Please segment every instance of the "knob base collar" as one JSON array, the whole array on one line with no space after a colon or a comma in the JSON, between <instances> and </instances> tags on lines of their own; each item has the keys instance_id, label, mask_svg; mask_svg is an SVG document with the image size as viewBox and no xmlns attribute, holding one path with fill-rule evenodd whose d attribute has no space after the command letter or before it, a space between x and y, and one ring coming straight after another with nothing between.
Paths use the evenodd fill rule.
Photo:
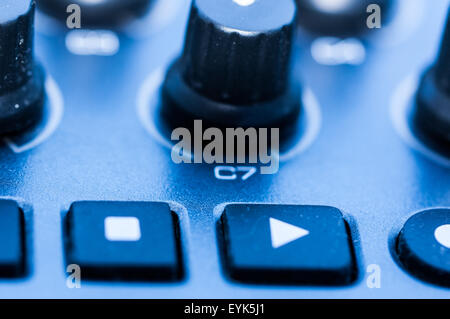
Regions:
<instances>
[{"instance_id":1,"label":"knob base collar","mask_svg":"<svg viewBox=\"0 0 450 319\"><path fill-rule=\"evenodd\" d=\"M283 128L289 124L297 121L301 108L301 91L299 81L291 81L292 83L284 94L273 100L261 102L250 105L235 105L212 100L200 94L188 86L183 79L180 69L180 62L176 61L169 69L162 90L163 102L162 109L162 113L170 117L170 121L180 124L184 122L192 122L193 119L201 119L212 126L223 127L265 127L269 128L276 127Z\"/></svg>"}]
</instances>

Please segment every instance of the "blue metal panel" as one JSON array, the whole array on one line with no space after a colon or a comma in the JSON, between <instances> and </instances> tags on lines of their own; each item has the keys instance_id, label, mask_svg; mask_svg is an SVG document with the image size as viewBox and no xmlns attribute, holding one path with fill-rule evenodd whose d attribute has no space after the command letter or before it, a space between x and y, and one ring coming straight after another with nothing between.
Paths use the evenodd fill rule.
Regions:
<instances>
[{"instance_id":1,"label":"blue metal panel","mask_svg":"<svg viewBox=\"0 0 450 319\"><path fill-rule=\"evenodd\" d=\"M28 232L30 274L24 279L0 280L0 297L111 298L337 298L449 298L450 290L420 281L405 272L396 262L392 245L403 223L417 211L435 207L450 207L450 160L423 147L407 133L404 119L418 76L435 58L446 13L447 0L400 0L392 23L378 31L371 31L365 40L352 39L345 44L351 59L340 65L324 65L319 48L330 39L321 39L322 43L305 32L300 32L295 53L306 90L305 96L314 126L309 147L300 146L282 162L279 172L274 175L255 174L246 180L218 180L214 174L214 165L173 164L170 152L157 133L157 118L139 118L144 114L151 114L158 101L157 91L162 73L181 48L189 5L188 1L164 0L166 4L155 9L150 24L136 24L118 32L95 31L88 34L65 30L40 12L37 17L37 56L47 70L48 118L42 131L43 141L28 136L5 141L0 148L0 197L17 199L25 213ZM224 274L220 261L216 225L225 203L241 202L335 206L341 210L350 224L361 275L354 285L342 287L261 286L230 282ZM118 283L82 281L82 289L69 289L66 285L62 220L72 202L83 200L148 201L167 201L179 216L186 277L181 283ZM366 268L374 264L381 268L381 288L368 288ZM105 38L104 47L90 48L91 55L77 42L88 36Z\"/></svg>"}]
</instances>

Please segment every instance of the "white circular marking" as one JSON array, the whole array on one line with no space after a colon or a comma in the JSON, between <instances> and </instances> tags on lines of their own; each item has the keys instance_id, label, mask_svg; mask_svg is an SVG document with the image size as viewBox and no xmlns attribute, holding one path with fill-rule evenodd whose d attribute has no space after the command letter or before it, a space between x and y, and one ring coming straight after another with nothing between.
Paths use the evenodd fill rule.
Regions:
<instances>
[{"instance_id":1,"label":"white circular marking","mask_svg":"<svg viewBox=\"0 0 450 319\"><path fill-rule=\"evenodd\" d=\"M47 119L38 133L30 140L24 143L24 142L17 141L12 138L4 138L4 141L9 148L15 153L21 153L32 149L43 143L45 141L53 134L61 122L64 111L64 102L62 94L57 84L51 76L47 75L45 85L48 102L47 105L48 111L47 109L48 114Z\"/></svg>"},{"instance_id":2,"label":"white circular marking","mask_svg":"<svg viewBox=\"0 0 450 319\"><path fill-rule=\"evenodd\" d=\"M158 97L157 93L164 79L165 73L163 67L150 74L139 89L137 99L137 115L145 130L161 145L171 150L174 145L160 133L154 121L159 117L155 112L157 108L157 103ZM288 151L280 153L279 158L280 162L288 161L298 154L303 152L312 144L319 134L321 126L321 115L320 106L317 99L311 89L307 87L303 89L302 100L304 121L299 121L299 126L306 124L301 137ZM191 155L186 154L187 158Z\"/></svg>"},{"instance_id":3,"label":"white circular marking","mask_svg":"<svg viewBox=\"0 0 450 319\"><path fill-rule=\"evenodd\" d=\"M445 167L450 167L450 159L427 147L420 139L416 137L411 128L408 120L413 104L413 99L414 95L417 90L419 82L419 76L415 75L411 75L401 82L394 92L390 104L390 114L391 120L395 129L402 139L412 148L431 160Z\"/></svg>"},{"instance_id":4,"label":"white circular marking","mask_svg":"<svg viewBox=\"0 0 450 319\"><path fill-rule=\"evenodd\" d=\"M302 99L303 113L305 117L306 128L305 128L301 138L297 141L295 145L286 152L280 152L280 162L288 161L297 155L303 152L310 147L317 137L320 131L322 120L320 105L317 99L312 90L308 87L303 89ZM299 121L299 124L303 121Z\"/></svg>"},{"instance_id":5,"label":"white circular marking","mask_svg":"<svg viewBox=\"0 0 450 319\"><path fill-rule=\"evenodd\" d=\"M436 229L434 233L435 239L443 246L450 249L450 224L446 224L438 227Z\"/></svg>"},{"instance_id":6,"label":"white circular marking","mask_svg":"<svg viewBox=\"0 0 450 319\"><path fill-rule=\"evenodd\" d=\"M171 143L160 134L153 120L153 114L151 113L154 108L156 108L155 94L163 81L164 77L164 72L162 67L149 75L139 90L137 98L137 114L139 119L141 123L149 134L160 144L168 148L172 148L173 144Z\"/></svg>"},{"instance_id":7,"label":"white circular marking","mask_svg":"<svg viewBox=\"0 0 450 319\"><path fill-rule=\"evenodd\" d=\"M249 6L254 4L256 0L231 0L235 3L241 6L245 6L243 7Z\"/></svg>"}]
</instances>

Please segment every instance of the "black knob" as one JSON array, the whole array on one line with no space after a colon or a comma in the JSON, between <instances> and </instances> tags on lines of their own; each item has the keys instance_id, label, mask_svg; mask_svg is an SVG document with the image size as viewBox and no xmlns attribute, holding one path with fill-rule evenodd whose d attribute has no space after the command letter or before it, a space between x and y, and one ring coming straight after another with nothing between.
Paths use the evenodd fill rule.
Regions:
<instances>
[{"instance_id":1,"label":"black knob","mask_svg":"<svg viewBox=\"0 0 450 319\"><path fill-rule=\"evenodd\" d=\"M113 26L123 24L146 13L150 7L153 0L104 0L100 1L84 0L37 0L39 9L65 22L69 14L67 11L68 6L72 4L76 4L80 6L81 12L81 22L82 26L92 27Z\"/></svg>"},{"instance_id":2,"label":"black knob","mask_svg":"<svg viewBox=\"0 0 450 319\"><path fill-rule=\"evenodd\" d=\"M449 9L448 16L443 38L441 46L438 60L436 66L436 78L437 84L440 88L442 90L448 95L450 95L450 7Z\"/></svg>"},{"instance_id":3,"label":"black knob","mask_svg":"<svg viewBox=\"0 0 450 319\"><path fill-rule=\"evenodd\" d=\"M415 123L420 132L424 134L425 137L429 137L436 142L446 145L450 148L450 9L449 7L447 21L439 55L436 63L431 68L427 70L422 79L420 85L417 95L416 111L414 117Z\"/></svg>"},{"instance_id":4,"label":"black knob","mask_svg":"<svg viewBox=\"0 0 450 319\"><path fill-rule=\"evenodd\" d=\"M296 6L294 0L265 1L261 0L194 0L191 8L183 54L169 69L163 89L166 98L178 108L177 113L206 120L216 124L229 125L258 126L272 124L294 116L299 111L299 86L292 76L292 55L293 39L296 27Z\"/></svg>"},{"instance_id":5,"label":"black knob","mask_svg":"<svg viewBox=\"0 0 450 319\"><path fill-rule=\"evenodd\" d=\"M43 106L44 94L43 81L44 83L44 75L42 69L36 65L33 56L34 18L35 5L34 0L3 0L0 4L0 134L16 132L20 131L34 124L41 118Z\"/></svg>"},{"instance_id":6,"label":"black knob","mask_svg":"<svg viewBox=\"0 0 450 319\"><path fill-rule=\"evenodd\" d=\"M330 35L352 35L362 33L369 30L366 23L369 15L366 10L370 4L380 5L382 21L385 21L392 4L393 0L302 0L297 0L299 13L299 23L307 29L315 33Z\"/></svg>"}]
</instances>

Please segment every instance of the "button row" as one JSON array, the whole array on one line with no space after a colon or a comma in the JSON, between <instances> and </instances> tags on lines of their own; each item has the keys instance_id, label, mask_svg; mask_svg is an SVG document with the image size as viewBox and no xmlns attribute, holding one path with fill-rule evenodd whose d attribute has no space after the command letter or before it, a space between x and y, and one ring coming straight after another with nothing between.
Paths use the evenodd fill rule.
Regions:
<instances>
[{"instance_id":1,"label":"button row","mask_svg":"<svg viewBox=\"0 0 450 319\"><path fill-rule=\"evenodd\" d=\"M357 277L357 263L350 228L340 211L334 207L319 206L245 204L226 205L220 220L220 242L222 250L224 268L231 279L241 282L272 284L343 285L351 284ZM85 201L73 203L64 220L65 254L67 264L76 264L81 268L82 279L107 280L176 281L183 279L183 257L178 216L172 211L167 203L155 202L104 202ZM424 280L446 286L450 285L450 209L433 209L416 214L406 222L397 239L396 251L399 261L407 271ZM25 226L23 213L17 204L10 200L0 200L0 277L22 277L26 272Z\"/></svg>"}]
</instances>

